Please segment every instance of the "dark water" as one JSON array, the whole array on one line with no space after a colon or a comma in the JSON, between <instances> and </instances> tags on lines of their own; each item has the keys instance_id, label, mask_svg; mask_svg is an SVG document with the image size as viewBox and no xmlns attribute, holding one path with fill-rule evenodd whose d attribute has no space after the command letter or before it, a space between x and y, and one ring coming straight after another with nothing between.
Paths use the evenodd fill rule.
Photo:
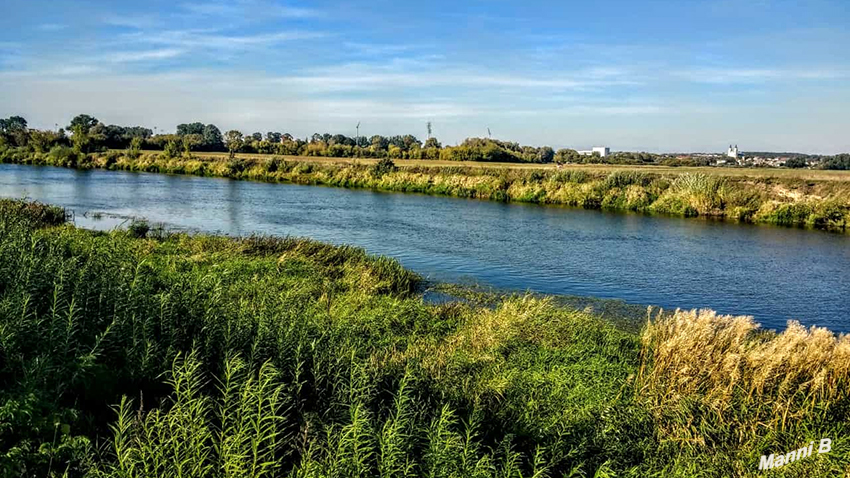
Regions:
<instances>
[{"instance_id":1,"label":"dark water","mask_svg":"<svg viewBox=\"0 0 850 478\"><path fill-rule=\"evenodd\" d=\"M329 242L359 245L373 253L396 257L407 267L435 280L456 282L471 279L494 287L621 299L631 303L687 308L712 308L722 313L751 315L768 328L782 328L788 318L845 332L850 330L850 236L822 232L661 217L654 217L427 196L180 176L5 165L0 165L0 197L25 197L73 209L78 226L112 229L127 216L139 216L173 227L241 235L254 233L303 236ZM91 212L107 213L100 219L93 219Z\"/></svg>"}]
</instances>

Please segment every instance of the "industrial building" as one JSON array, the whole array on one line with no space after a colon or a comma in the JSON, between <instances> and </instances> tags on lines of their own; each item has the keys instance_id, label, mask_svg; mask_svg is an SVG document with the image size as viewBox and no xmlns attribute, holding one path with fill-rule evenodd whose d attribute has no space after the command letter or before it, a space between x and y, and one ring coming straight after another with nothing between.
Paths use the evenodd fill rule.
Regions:
<instances>
[{"instance_id":1,"label":"industrial building","mask_svg":"<svg viewBox=\"0 0 850 478\"><path fill-rule=\"evenodd\" d=\"M598 153L600 157L607 157L610 153L610 147L594 147L590 150L585 150L577 151L578 155L589 156L595 154L593 153Z\"/></svg>"}]
</instances>

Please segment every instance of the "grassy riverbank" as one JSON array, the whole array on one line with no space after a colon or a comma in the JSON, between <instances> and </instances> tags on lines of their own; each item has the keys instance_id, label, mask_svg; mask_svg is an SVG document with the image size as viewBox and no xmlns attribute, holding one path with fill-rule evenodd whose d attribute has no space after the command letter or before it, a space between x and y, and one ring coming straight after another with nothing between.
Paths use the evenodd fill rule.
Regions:
<instances>
[{"instance_id":1,"label":"grassy riverbank","mask_svg":"<svg viewBox=\"0 0 850 478\"><path fill-rule=\"evenodd\" d=\"M722 218L735 221L840 230L845 230L850 214L850 177L841 172L816 179L807 172L792 171L788 174L771 174L760 172L730 174L729 170L714 168L674 171L648 168L612 169L594 167L588 168L544 169L502 167L457 167L418 165L378 167L376 162L312 160L250 156L229 159L223 156L209 156L168 158L158 153L144 153L132 158L119 151L81 156L68 149L44 154L27 152L6 152L2 159L8 162L27 164L184 174L277 182L284 182L431 194L492 200L564 205L576 207L694 217L698 216Z\"/></svg>"},{"instance_id":2,"label":"grassy riverbank","mask_svg":"<svg viewBox=\"0 0 850 478\"><path fill-rule=\"evenodd\" d=\"M419 279L392 260L368 256L360 249L325 245L308 240L256 237L239 239L148 231L143 226L107 233L83 230L64 224L62 209L5 200L0 201L0 476L120 476L124 477L229 476L353 477L358 476L506 477L615 476L764 476L757 468L761 453L782 453L826 436L833 439L833 451L780 468L766 476L843 476L850 470L850 340L821 329L805 330L795 324L781 334L757 330L750 319L682 312L651 323L635 334L591 314L557 305L551 299L520 295L500 297L496 304L456 303L429 305L418 294Z\"/></svg>"}]
</instances>

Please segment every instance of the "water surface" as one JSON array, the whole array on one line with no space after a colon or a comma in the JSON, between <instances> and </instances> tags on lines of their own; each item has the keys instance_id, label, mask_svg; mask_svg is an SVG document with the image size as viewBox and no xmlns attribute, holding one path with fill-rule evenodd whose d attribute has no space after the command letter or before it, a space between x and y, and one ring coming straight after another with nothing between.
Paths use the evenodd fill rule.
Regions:
<instances>
[{"instance_id":1,"label":"water surface","mask_svg":"<svg viewBox=\"0 0 850 478\"><path fill-rule=\"evenodd\" d=\"M712 308L722 313L751 315L768 328L783 328L788 318L845 332L850 330L850 237L840 234L785 228L513 204L442 197L183 176L103 171L88 171L3 164L0 168L0 197L29 198L70 208L79 226L104 229L115 227L127 217L137 216L175 228L240 235L263 234L303 236L333 243L358 245L373 253L396 257L405 266L434 280L456 282L470 279L493 287L626 300L630 303L658 305L667 308ZM107 213L95 220L92 212Z\"/></svg>"}]
</instances>

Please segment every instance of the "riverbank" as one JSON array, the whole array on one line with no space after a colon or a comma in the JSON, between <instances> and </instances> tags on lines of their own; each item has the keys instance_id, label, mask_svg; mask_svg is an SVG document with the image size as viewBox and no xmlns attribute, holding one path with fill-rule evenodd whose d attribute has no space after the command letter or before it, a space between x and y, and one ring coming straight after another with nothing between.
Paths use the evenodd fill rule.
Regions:
<instances>
[{"instance_id":1,"label":"riverbank","mask_svg":"<svg viewBox=\"0 0 850 478\"><path fill-rule=\"evenodd\" d=\"M489 200L561 205L584 208L692 217L710 217L750 223L761 223L844 231L850 218L850 181L806 178L802 172L799 177L762 175L728 175L707 170L688 172L656 172L645 169L619 169L611 171L589 168L547 169L487 167L379 166L375 163L319 161L271 157L244 157L231 160L222 156L200 156L168 158L156 153L145 153L133 158L117 151L79 157L67 151L64 155L17 152L4 154L3 161L26 164L199 175L273 182L283 182L441 195Z\"/></svg>"},{"instance_id":2,"label":"riverbank","mask_svg":"<svg viewBox=\"0 0 850 478\"><path fill-rule=\"evenodd\" d=\"M829 436L833 451L777 469L772 476L841 476L850 467L850 398L846 393L850 371L850 340L821 329L805 330L793 324L782 334L760 331L748 317L719 317L710 312L680 312L652 321L639 332L623 329L593 314L558 305L546 297L509 295L482 306L474 301L428 304L419 293L419 278L389 259L369 256L358 248L329 246L311 240L175 234L134 225L125 231L93 232L64 224L64 210L6 199L0 202L0 385L0 468L8 475L135 476L220 475L225 470L243 476L319 476L606 476L756 476L760 457Z\"/></svg>"}]
</instances>

